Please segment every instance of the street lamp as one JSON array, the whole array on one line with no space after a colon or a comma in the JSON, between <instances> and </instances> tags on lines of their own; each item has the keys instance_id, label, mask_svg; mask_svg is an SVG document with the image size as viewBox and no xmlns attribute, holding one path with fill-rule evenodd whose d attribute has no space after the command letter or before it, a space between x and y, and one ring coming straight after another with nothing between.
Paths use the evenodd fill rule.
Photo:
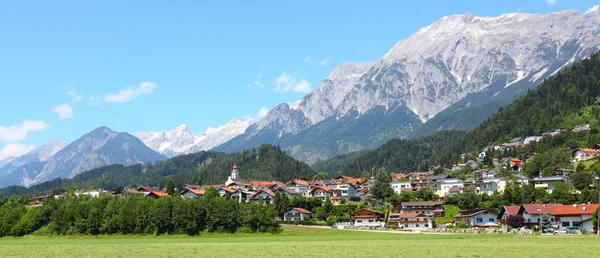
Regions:
<instances>
[{"instance_id":1,"label":"street lamp","mask_svg":"<svg viewBox=\"0 0 600 258\"><path fill-rule=\"evenodd\" d=\"M539 207L537 210L539 214L538 220L539 224L539 228L540 234L543 234L542 229L542 215L541 210Z\"/></svg>"}]
</instances>

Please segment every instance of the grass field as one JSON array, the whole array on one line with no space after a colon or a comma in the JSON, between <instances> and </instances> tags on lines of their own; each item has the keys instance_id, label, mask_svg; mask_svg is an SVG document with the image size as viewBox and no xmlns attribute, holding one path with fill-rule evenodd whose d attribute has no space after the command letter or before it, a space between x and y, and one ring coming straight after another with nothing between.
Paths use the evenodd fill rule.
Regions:
<instances>
[{"instance_id":1,"label":"grass field","mask_svg":"<svg viewBox=\"0 0 600 258\"><path fill-rule=\"evenodd\" d=\"M0 257L220 257L496 257L600 257L599 246L600 238L593 236L526 236L504 235L430 235L361 232L286 226L283 233L278 235L261 234L257 235L211 235L195 237L181 236L133 236L69 237L42 237L6 238L0 240Z\"/></svg>"},{"instance_id":2,"label":"grass field","mask_svg":"<svg viewBox=\"0 0 600 258\"><path fill-rule=\"evenodd\" d=\"M454 220L454 216L458 215L460 213L460 209L458 206L454 205L443 205L444 207L444 217L435 217L435 221L436 225L440 225Z\"/></svg>"}]
</instances>

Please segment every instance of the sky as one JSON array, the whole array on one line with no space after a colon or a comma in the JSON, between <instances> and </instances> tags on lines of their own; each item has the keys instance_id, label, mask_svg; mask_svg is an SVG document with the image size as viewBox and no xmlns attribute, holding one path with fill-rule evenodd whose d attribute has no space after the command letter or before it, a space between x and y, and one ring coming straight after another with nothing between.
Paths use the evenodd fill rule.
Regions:
<instances>
[{"instance_id":1,"label":"sky","mask_svg":"<svg viewBox=\"0 0 600 258\"><path fill-rule=\"evenodd\" d=\"M382 57L394 44L444 16L469 12L479 16L495 16L513 12L544 13L570 9L584 12L598 3L590 0L431 1L321 1L140 1L20 1L0 0L0 30L2 37L0 52L0 160L9 156L19 156L55 137L69 143L98 127L106 126L116 131L125 132L169 130L186 123L194 133L222 125L234 118L260 120L270 108L282 103L293 103L316 88L336 66L343 62L374 61Z\"/></svg>"}]
</instances>

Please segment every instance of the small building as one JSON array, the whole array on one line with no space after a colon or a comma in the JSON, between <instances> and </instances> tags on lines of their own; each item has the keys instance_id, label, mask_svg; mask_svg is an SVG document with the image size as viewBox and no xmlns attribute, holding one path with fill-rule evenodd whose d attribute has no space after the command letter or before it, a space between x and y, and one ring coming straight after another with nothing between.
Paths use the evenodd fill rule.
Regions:
<instances>
[{"instance_id":1,"label":"small building","mask_svg":"<svg viewBox=\"0 0 600 258\"><path fill-rule=\"evenodd\" d=\"M598 152L596 150L587 148L579 148L573 155L574 161L581 161L588 160L594 158L598 156Z\"/></svg>"},{"instance_id":2,"label":"small building","mask_svg":"<svg viewBox=\"0 0 600 258\"><path fill-rule=\"evenodd\" d=\"M392 182L390 184L395 193L399 194L405 189L413 188L411 186L411 182L406 179L402 179L392 178Z\"/></svg>"},{"instance_id":3,"label":"small building","mask_svg":"<svg viewBox=\"0 0 600 258\"><path fill-rule=\"evenodd\" d=\"M432 218L421 213L403 213L405 214L397 213L390 213L388 220L388 226L396 226L402 229L418 230L423 229L429 229L433 228L433 222Z\"/></svg>"},{"instance_id":4,"label":"small building","mask_svg":"<svg viewBox=\"0 0 600 258\"><path fill-rule=\"evenodd\" d=\"M311 197L317 197L321 199L323 201L325 201L333 196L333 189L323 186L313 186L309 193Z\"/></svg>"},{"instance_id":5,"label":"small building","mask_svg":"<svg viewBox=\"0 0 600 258\"><path fill-rule=\"evenodd\" d=\"M526 145L530 144L534 142L538 142L538 141L543 138L539 136L529 136L525 138L524 143Z\"/></svg>"},{"instance_id":6,"label":"small building","mask_svg":"<svg viewBox=\"0 0 600 258\"><path fill-rule=\"evenodd\" d=\"M161 198L170 197L166 192L158 191L151 191L147 193L146 194L145 196L151 197L157 199Z\"/></svg>"},{"instance_id":7,"label":"small building","mask_svg":"<svg viewBox=\"0 0 600 258\"><path fill-rule=\"evenodd\" d=\"M590 130L590 125L588 124L579 124L581 125L577 125L573 128L573 132L587 131Z\"/></svg>"},{"instance_id":8,"label":"small building","mask_svg":"<svg viewBox=\"0 0 600 258\"><path fill-rule=\"evenodd\" d=\"M456 222L460 222L461 221L473 227L489 227L491 223L497 223L498 213L493 210L485 208L477 208L479 209L466 210L460 211L460 214L454 217Z\"/></svg>"},{"instance_id":9,"label":"small building","mask_svg":"<svg viewBox=\"0 0 600 258\"><path fill-rule=\"evenodd\" d=\"M506 185L506 180L503 178L487 178L477 182L477 184L479 188L479 194L481 194L485 193L489 195L492 195L497 192L499 193L503 193Z\"/></svg>"},{"instance_id":10,"label":"small building","mask_svg":"<svg viewBox=\"0 0 600 258\"><path fill-rule=\"evenodd\" d=\"M537 177L528 181L530 184L534 184L535 188L545 188L548 193L552 193L552 192L555 187L556 183L562 181L562 182L566 182L567 178L562 176L553 176L549 177Z\"/></svg>"},{"instance_id":11,"label":"small building","mask_svg":"<svg viewBox=\"0 0 600 258\"><path fill-rule=\"evenodd\" d=\"M257 191L249 196L249 201L253 203L256 203L264 205L273 204L274 202L275 193L268 189L264 188Z\"/></svg>"},{"instance_id":12,"label":"small building","mask_svg":"<svg viewBox=\"0 0 600 258\"><path fill-rule=\"evenodd\" d=\"M593 214L595 213L599 206L598 204L575 204L571 205L561 205L555 208L550 214L554 217L557 224L560 229L565 229L569 227L585 228L589 231L593 231Z\"/></svg>"},{"instance_id":13,"label":"small building","mask_svg":"<svg viewBox=\"0 0 600 258\"><path fill-rule=\"evenodd\" d=\"M310 219L312 214L312 212L302 208L293 208L289 211L284 213L284 220L287 221L305 221Z\"/></svg>"},{"instance_id":14,"label":"small building","mask_svg":"<svg viewBox=\"0 0 600 258\"><path fill-rule=\"evenodd\" d=\"M364 208L354 211L352 214L353 225L356 227L381 227L385 225L383 221L384 217L384 213L370 209Z\"/></svg>"},{"instance_id":15,"label":"small building","mask_svg":"<svg viewBox=\"0 0 600 258\"><path fill-rule=\"evenodd\" d=\"M500 211L497 217L498 223L499 221L502 225L503 230L508 228L508 218L512 216L523 215L524 209L522 206L503 206L503 207Z\"/></svg>"},{"instance_id":16,"label":"small building","mask_svg":"<svg viewBox=\"0 0 600 258\"><path fill-rule=\"evenodd\" d=\"M50 198L50 196L39 196L32 198L31 202L30 202L26 205L29 207L38 207L43 206L44 203L46 199Z\"/></svg>"},{"instance_id":17,"label":"small building","mask_svg":"<svg viewBox=\"0 0 600 258\"><path fill-rule=\"evenodd\" d=\"M205 191L204 189L192 188L183 188L180 193L183 199L194 199L203 198L205 193Z\"/></svg>"},{"instance_id":18,"label":"small building","mask_svg":"<svg viewBox=\"0 0 600 258\"><path fill-rule=\"evenodd\" d=\"M431 201L427 202L409 202L393 203L393 210L399 210L401 214L407 213L408 214L423 214L427 216L436 217L444 217L444 208L441 201Z\"/></svg>"},{"instance_id":19,"label":"small building","mask_svg":"<svg viewBox=\"0 0 600 258\"><path fill-rule=\"evenodd\" d=\"M464 181L460 179L454 178L447 178L440 181L440 189L437 194L441 197L445 197L445 196L450 194L450 189L463 188L464 186Z\"/></svg>"}]
</instances>

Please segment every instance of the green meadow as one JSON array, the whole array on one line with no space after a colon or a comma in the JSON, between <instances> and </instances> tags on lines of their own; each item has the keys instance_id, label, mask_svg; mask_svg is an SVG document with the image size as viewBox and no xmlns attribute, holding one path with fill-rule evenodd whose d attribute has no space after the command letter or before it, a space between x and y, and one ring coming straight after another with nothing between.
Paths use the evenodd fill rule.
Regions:
<instances>
[{"instance_id":1,"label":"green meadow","mask_svg":"<svg viewBox=\"0 0 600 258\"><path fill-rule=\"evenodd\" d=\"M226 234L205 235L194 237L176 235L172 236L60 236L50 237L28 236L21 238L0 238L0 257L497 257L600 257L600 238L596 236L534 236L470 234L406 234L363 232L312 228L292 226L286 226L281 234Z\"/></svg>"}]
</instances>

